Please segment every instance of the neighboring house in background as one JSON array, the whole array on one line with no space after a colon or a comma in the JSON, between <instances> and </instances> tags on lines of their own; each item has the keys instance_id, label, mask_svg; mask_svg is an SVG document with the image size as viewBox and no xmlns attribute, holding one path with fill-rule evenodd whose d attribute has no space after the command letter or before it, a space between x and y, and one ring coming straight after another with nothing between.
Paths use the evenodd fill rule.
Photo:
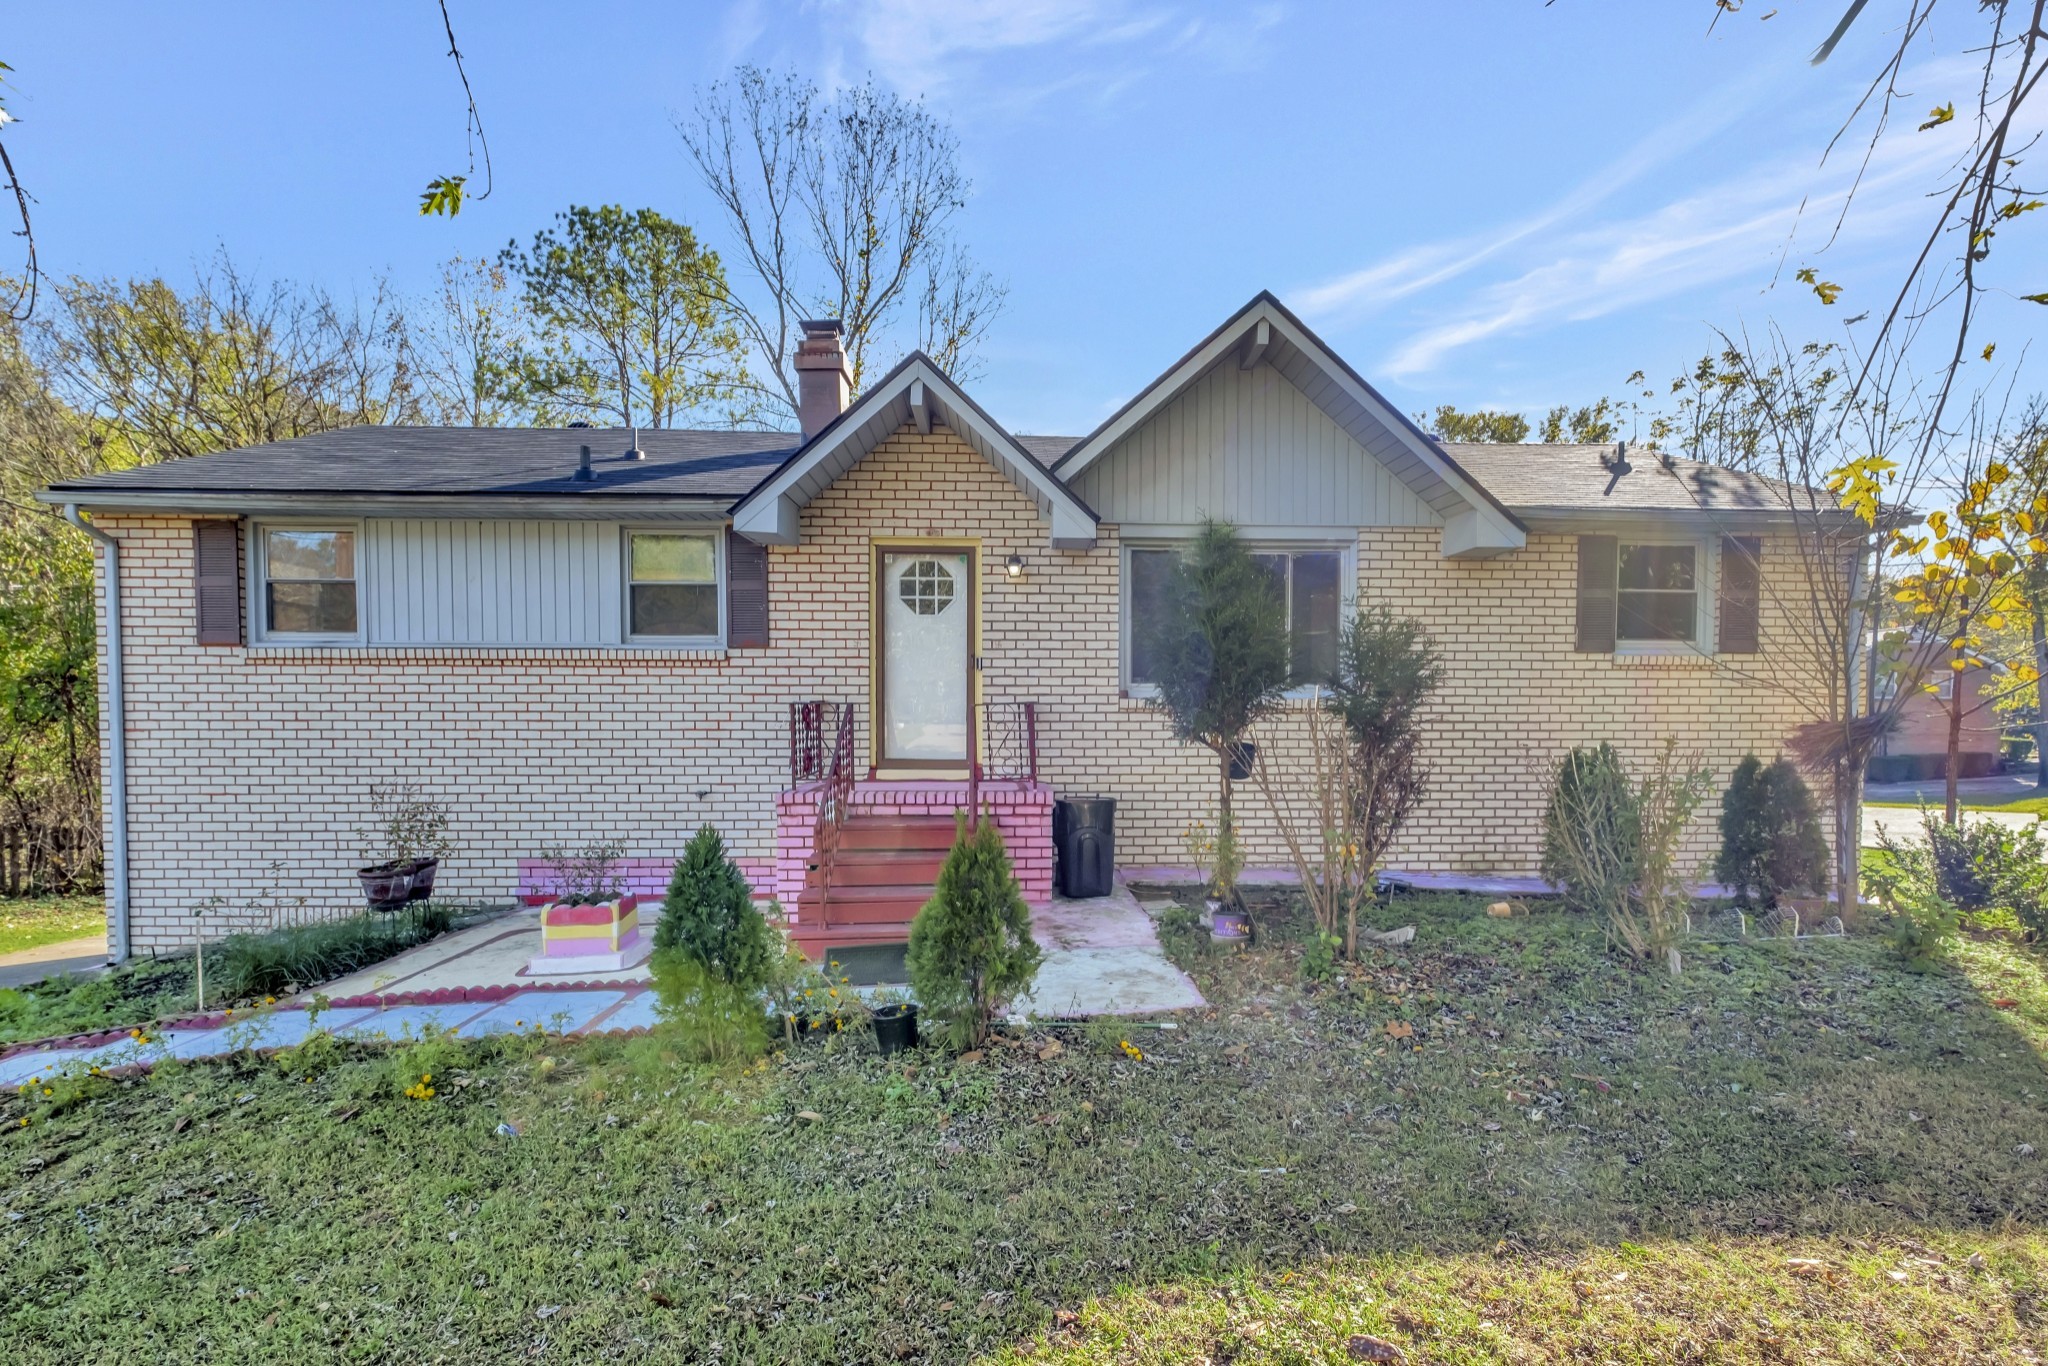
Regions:
<instances>
[{"instance_id":1,"label":"neighboring house in background","mask_svg":"<svg viewBox=\"0 0 2048 1366\"><path fill-rule=\"evenodd\" d=\"M1958 689L1964 701L1957 769L1959 777L1989 776L1999 772L2004 716L1993 708L1993 699L2008 685L2008 671L1999 663L1971 654L1966 670L1950 670L1945 655L1938 655L1927 675L1927 684L1901 701L1894 730L1880 742L1868 765L1869 779L1879 782L1922 781L1945 777L1952 701ZM1896 679L1887 677L1885 683L1896 687Z\"/></svg>"},{"instance_id":2,"label":"neighboring house in background","mask_svg":"<svg viewBox=\"0 0 2048 1366\"><path fill-rule=\"evenodd\" d=\"M1271 296L1260 294L1086 438L1012 436L924 356L914 354L851 402L835 325L811 325L799 355L804 433L361 428L59 484L41 496L80 511L119 548L125 747L128 877L115 920L137 950L184 943L195 902L264 883L339 911L357 903L351 854L371 783L413 778L452 804L457 851L440 873L441 892L480 899L532 889L542 851L616 837L650 892L696 826L718 824L759 888L780 894L808 948L902 939L970 791L998 814L1034 904L1051 896L1050 802L1056 793L1117 797L1116 860L1127 869L1186 866L1188 827L1214 818L1215 760L1175 741L1153 707L1148 631L1168 554L1210 516L1232 520L1279 577L1302 693L1330 664L1342 624L1360 600L1384 601L1425 623L1446 663L1427 726L1428 794L1392 858L1400 870L1527 875L1536 869L1548 763L1570 745L1610 740L1643 757L1672 734L1724 778L1745 753L1774 754L1811 708L1766 674L1803 678L1787 616L1805 578L1770 490L1737 472L1584 446L1443 446L1416 428ZM1251 864L1281 868L1285 848L1250 788L1236 802ZM1274 757L1300 755L1300 721L1283 716L1260 737ZM1705 855L1713 822L1702 814L1690 848Z\"/></svg>"}]
</instances>

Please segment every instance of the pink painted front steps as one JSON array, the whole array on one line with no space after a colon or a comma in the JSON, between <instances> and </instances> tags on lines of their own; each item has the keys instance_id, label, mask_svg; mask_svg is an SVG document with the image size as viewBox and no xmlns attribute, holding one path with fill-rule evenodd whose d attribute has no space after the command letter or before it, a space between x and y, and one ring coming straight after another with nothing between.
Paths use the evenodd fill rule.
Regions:
<instances>
[{"instance_id":1,"label":"pink painted front steps","mask_svg":"<svg viewBox=\"0 0 2048 1366\"><path fill-rule=\"evenodd\" d=\"M1001 831L1027 903L1039 910L1052 903L1054 856L1051 830L1052 788L1037 782L983 782L980 800ZM813 849L817 812L817 785L809 784L778 793L776 856L734 858L759 897L773 895L793 913ZM965 808L968 795L965 781L887 781L856 782L850 814L865 817L950 815ZM665 896L675 858L637 857L622 860L618 868L626 892L657 903ZM543 858L518 859L518 898L526 905L544 905L550 891L550 868Z\"/></svg>"}]
</instances>

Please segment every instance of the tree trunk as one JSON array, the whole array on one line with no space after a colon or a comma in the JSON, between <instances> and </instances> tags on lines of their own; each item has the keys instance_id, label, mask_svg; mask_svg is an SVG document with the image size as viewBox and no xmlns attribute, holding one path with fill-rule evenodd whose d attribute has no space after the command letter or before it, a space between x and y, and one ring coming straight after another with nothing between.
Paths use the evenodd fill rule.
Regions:
<instances>
[{"instance_id":1,"label":"tree trunk","mask_svg":"<svg viewBox=\"0 0 2048 1366\"><path fill-rule=\"evenodd\" d=\"M1838 764L1832 781L1835 831L1835 890L1838 906L1852 908L1858 904L1861 825L1860 811L1863 776L1860 765L1852 759L1845 759Z\"/></svg>"},{"instance_id":2,"label":"tree trunk","mask_svg":"<svg viewBox=\"0 0 2048 1366\"><path fill-rule=\"evenodd\" d=\"M2032 638L2034 662L2037 671L2035 708L2036 716L2032 729L2037 746L2037 790L2048 791L2048 623L2044 623L2043 611L2048 605L2048 592L2043 592L2043 580L2048 574L2038 563L2026 576L2029 612L2032 620Z\"/></svg>"},{"instance_id":3,"label":"tree trunk","mask_svg":"<svg viewBox=\"0 0 2048 1366\"><path fill-rule=\"evenodd\" d=\"M1951 668L1951 690L1948 723L1945 770L1945 821L1952 827L1958 823L1958 798L1959 758L1963 710L1963 671ZM1962 655L1958 650L1956 657L1960 662Z\"/></svg>"}]
</instances>

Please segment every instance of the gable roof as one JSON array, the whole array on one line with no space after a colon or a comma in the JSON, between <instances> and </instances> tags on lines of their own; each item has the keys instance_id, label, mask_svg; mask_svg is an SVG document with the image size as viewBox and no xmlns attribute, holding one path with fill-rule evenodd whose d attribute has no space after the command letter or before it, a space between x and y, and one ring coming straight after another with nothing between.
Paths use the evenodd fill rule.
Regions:
<instances>
[{"instance_id":1,"label":"gable roof","mask_svg":"<svg viewBox=\"0 0 2048 1366\"><path fill-rule=\"evenodd\" d=\"M1107 454L1116 444L1217 366L1235 358L1241 365L1269 364L1445 519L1444 550L1449 555L1487 555L1518 548L1526 542L1526 528L1508 508L1345 362L1268 291L1262 291L1061 458L1055 468L1067 480Z\"/></svg>"},{"instance_id":2,"label":"gable roof","mask_svg":"<svg viewBox=\"0 0 2048 1366\"><path fill-rule=\"evenodd\" d=\"M1614 443L1445 443L1444 448L1524 519L1532 522L1584 524L1598 519L1688 521L1704 527L1788 520L1795 511L1806 511L1778 481L1750 472L1679 458L1665 461L1648 447L1628 451L1629 472L1616 478L1604 461L1613 458Z\"/></svg>"},{"instance_id":3,"label":"gable roof","mask_svg":"<svg viewBox=\"0 0 2048 1366\"><path fill-rule=\"evenodd\" d=\"M914 352L745 495L731 510L735 531L762 544L796 544L799 539L799 513L804 506L910 421L928 432L936 419L965 440L1035 502L1051 526L1051 543L1058 548L1088 548L1094 544L1098 519L1093 511L1018 440L996 423L922 352Z\"/></svg>"}]
</instances>

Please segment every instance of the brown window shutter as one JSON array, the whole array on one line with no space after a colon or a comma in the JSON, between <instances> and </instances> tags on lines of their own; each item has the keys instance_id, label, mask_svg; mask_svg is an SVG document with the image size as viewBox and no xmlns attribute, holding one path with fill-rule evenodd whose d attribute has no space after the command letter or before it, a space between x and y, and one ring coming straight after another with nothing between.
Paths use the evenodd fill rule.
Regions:
<instances>
[{"instance_id":1,"label":"brown window shutter","mask_svg":"<svg viewBox=\"0 0 2048 1366\"><path fill-rule=\"evenodd\" d=\"M238 646L244 643L244 619L241 581L240 522L227 520L203 520L194 523L194 594L197 644Z\"/></svg>"},{"instance_id":2,"label":"brown window shutter","mask_svg":"<svg viewBox=\"0 0 2048 1366\"><path fill-rule=\"evenodd\" d=\"M766 548L728 530L727 541L728 647L738 649L765 648L769 645L768 577L768 557Z\"/></svg>"},{"instance_id":3,"label":"brown window shutter","mask_svg":"<svg viewBox=\"0 0 2048 1366\"><path fill-rule=\"evenodd\" d=\"M1760 582L1760 537L1722 537L1718 581L1718 652L1726 654L1753 654L1759 652Z\"/></svg>"},{"instance_id":4,"label":"brown window shutter","mask_svg":"<svg viewBox=\"0 0 2048 1366\"><path fill-rule=\"evenodd\" d=\"M1616 647L1617 613L1618 537L1586 535L1577 538L1577 596L1575 649L1580 652L1612 653Z\"/></svg>"}]
</instances>

